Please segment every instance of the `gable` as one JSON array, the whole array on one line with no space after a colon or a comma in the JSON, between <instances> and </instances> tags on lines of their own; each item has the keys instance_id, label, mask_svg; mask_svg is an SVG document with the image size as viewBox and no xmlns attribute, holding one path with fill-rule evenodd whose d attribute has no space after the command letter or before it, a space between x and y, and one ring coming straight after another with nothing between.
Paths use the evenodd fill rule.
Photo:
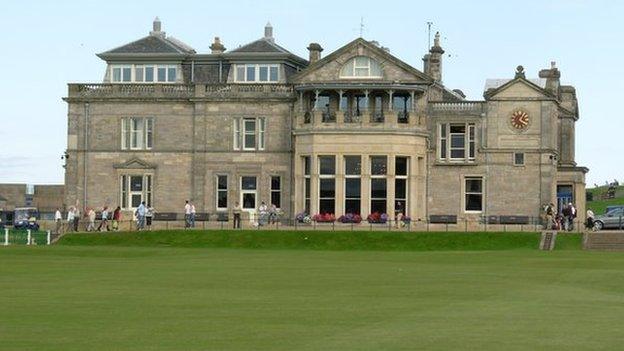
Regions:
<instances>
[{"instance_id":1,"label":"gable","mask_svg":"<svg viewBox=\"0 0 624 351\"><path fill-rule=\"evenodd\" d=\"M493 88L486 91L485 95L487 99L502 98L504 99L509 98L550 98L546 91L534 83L522 78L518 78L508 82L497 88Z\"/></svg>"},{"instance_id":2,"label":"gable","mask_svg":"<svg viewBox=\"0 0 624 351\"><path fill-rule=\"evenodd\" d=\"M298 83L333 82L382 82L415 83L430 82L431 78L382 49L360 38L346 45L313 64L294 77L294 81ZM382 73L380 78L374 77L367 78L341 77L341 71L346 64L356 57L368 57L378 63L381 69Z\"/></svg>"}]
</instances>

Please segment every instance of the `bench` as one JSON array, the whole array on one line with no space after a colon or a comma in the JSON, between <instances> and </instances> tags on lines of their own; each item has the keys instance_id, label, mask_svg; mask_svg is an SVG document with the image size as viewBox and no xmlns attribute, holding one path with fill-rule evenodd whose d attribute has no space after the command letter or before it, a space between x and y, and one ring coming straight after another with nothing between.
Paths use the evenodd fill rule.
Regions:
<instances>
[{"instance_id":1,"label":"bench","mask_svg":"<svg viewBox=\"0 0 624 351\"><path fill-rule=\"evenodd\" d=\"M455 215L430 215L429 220L430 223L435 224L457 224L457 216Z\"/></svg>"},{"instance_id":2,"label":"bench","mask_svg":"<svg viewBox=\"0 0 624 351\"><path fill-rule=\"evenodd\" d=\"M502 224L518 224L522 225L531 223L530 222L530 220L529 216L500 216L500 220L499 223Z\"/></svg>"},{"instance_id":3,"label":"bench","mask_svg":"<svg viewBox=\"0 0 624 351\"><path fill-rule=\"evenodd\" d=\"M155 214L154 212L153 220L156 221L173 221L177 220L177 214L173 212L156 212Z\"/></svg>"}]
</instances>

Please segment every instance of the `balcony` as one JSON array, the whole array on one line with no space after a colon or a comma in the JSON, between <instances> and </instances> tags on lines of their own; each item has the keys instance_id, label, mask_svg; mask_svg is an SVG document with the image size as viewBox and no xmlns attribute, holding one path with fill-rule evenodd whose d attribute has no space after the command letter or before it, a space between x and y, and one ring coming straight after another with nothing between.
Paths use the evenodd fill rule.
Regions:
<instances>
[{"instance_id":1,"label":"balcony","mask_svg":"<svg viewBox=\"0 0 624 351\"><path fill-rule=\"evenodd\" d=\"M299 131L324 130L359 130L363 129L380 130L422 129L425 128L425 116L419 116L414 112L406 111L402 110L398 111L387 110L379 111L347 109L337 111L324 108L323 109L299 111L296 114L296 118L295 129Z\"/></svg>"},{"instance_id":2,"label":"balcony","mask_svg":"<svg viewBox=\"0 0 624 351\"><path fill-rule=\"evenodd\" d=\"M68 98L89 99L159 99L243 99L247 98L258 99L291 99L295 97L292 86L281 84L228 84L206 85L158 84L69 84L68 91Z\"/></svg>"}]
</instances>

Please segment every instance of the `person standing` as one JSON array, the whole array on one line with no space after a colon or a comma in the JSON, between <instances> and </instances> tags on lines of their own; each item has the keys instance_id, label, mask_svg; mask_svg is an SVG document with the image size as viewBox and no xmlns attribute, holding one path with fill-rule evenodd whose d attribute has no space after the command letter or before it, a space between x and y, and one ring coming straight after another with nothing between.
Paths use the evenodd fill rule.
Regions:
<instances>
[{"instance_id":1,"label":"person standing","mask_svg":"<svg viewBox=\"0 0 624 351\"><path fill-rule=\"evenodd\" d=\"M67 214L67 231L69 232L73 231L74 224L75 208L71 206Z\"/></svg>"},{"instance_id":2,"label":"person standing","mask_svg":"<svg viewBox=\"0 0 624 351\"><path fill-rule=\"evenodd\" d=\"M241 215L242 209L239 203L240 202L235 202L235 204L233 210L233 228L236 229L240 229L241 227Z\"/></svg>"},{"instance_id":3,"label":"person standing","mask_svg":"<svg viewBox=\"0 0 624 351\"><path fill-rule=\"evenodd\" d=\"M545 229L548 230L552 230L554 227L554 205L555 204L551 203L545 206Z\"/></svg>"},{"instance_id":4,"label":"person standing","mask_svg":"<svg viewBox=\"0 0 624 351\"><path fill-rule=\"evenodd\" d=\"M137 219L137 229L139 230L143 230L145 226L145 220L146 210L145 201L142 201L136 211Z\"/></svg>"},{"instance_id":5,"label":"person standing","mask_svg":"<svg viewBox=\"0 0 624 351\"><path fill-rule=\"evenodd\" d=\"M574 228L574 222L577 217L577 211L575 207L572 203L569 203L570 212L570 216L569 231L572 231Z\"/></svg>"},{"instance_id":6,"label":"person standing","mask_svg":"<svg viewBox=\"0 0 624 351\"><path fill-rule=\"evenodd\" d=\"M61 234L62 222L62 214L59 208L57 208L55 212L55 218L54 216L55 222L55 233L57 234Z\"/></svg>"},{"instance_id":7,"label":"person standing","mask_svg":"<svg viewBox=\"0 0 624 351\"><path fill-rule=\"evenodd\" d=\"M95 211L91 208L88 208L87 210L88 224L86 230L88 232L94 231L95 229L95 225L96 215Z\"/></svg>"},{"instance_id":8,"label":"person standing","mask_svg":"<svg viewBox=\"0 0 624 351\"><path fill-rule=\"evenodd\" d=\"M185 229L187 229L191 226L190 225L191 206L188 200L187 199L184 207Z\"/></svg>"},{"instance_id":9,"label":"person standing","mask_svg":"<svg viewBox=\"0 0 624 351\"><path fill-rule=\"evenodd\" d=\"M113 214L113 222L112 226L114 231L118 231L119 227L119 223L121 220L121 209L119 205L114 211Z\"/></svg>"},{"instance_id":10,"label":"person standing","mask_svg":"<svg viewBox=\"0 0 624 351\"><path fill-rule=\"evenodd\" d=\"M277 222L278 213L277 208L275 204L271 204L271 205L268 212L269 220L269 224L273 225L274 224Z\"/></svg>"},{"instance_id":11,"label":"person standing","mask_svg":"<svg viewBox=\"0 0 624 351\"><path fill-rule=\"evenodd\" d=\"M153 217L155 211L154 210L151 206L147 206L146 209L146 215L145 215L147 230L151 230L152 223Z\"/></svg>"},{"instance_id":12,"label":"person standing","mask_svg":"<svg viewBox=\"0 0 624 351\"><path fill-rule=\"evenodd\" d=\"M258 209L259 215L258 221L258 225L262 226L266 224L267 222L268 212L268 208L265 202L263 201L262 200L261 204Z\"/></svg>"},{"instance_id":13,"label":"person standing","mask_svg":"<svg viewBox=\"0 0 624 351\"><path fill-rule=\"evenodd\" d=\"M594 225L594 221L595 215L591 208L588 208L586 215L587 219L586 220L586 228L593 231L594 229L595 231Z\"/></svg>"},{"instance_id":14,"label":"person standing","mask_svg":"<svg viewBox=\"0 0 624 351\"><path fill-rule=\"evenodd\" d=\"M190 221L190 226L191 228L195 228L195 221L196 211L195 206L192 202L191 204Z\"/></svg>"},{"instance_id":15,"label":"person standing","mask_svg":"<svg viewBox=\"0 0 624 351\"><path fill-rule=\"evenodd\" d=\"M101 220L100 224L98 228L98 231L102 231L103 228L106 228L106 231L110 231L110 229L108 223L108 219L109 215L108 208L109 207L105 206L102 211L101 216Z\"/></svg>"},{"instance_id":16,"label":"person standing","mask_svg":"<svg viewBox=\"0 0 624 351\"><path fill-rule=\"evenodd\" d=\"M73 223L73 228L74 232L78 232L78 230L80 219L81 214L80 210L76 207L74 212Z\"/></svg>"}]
</instances>

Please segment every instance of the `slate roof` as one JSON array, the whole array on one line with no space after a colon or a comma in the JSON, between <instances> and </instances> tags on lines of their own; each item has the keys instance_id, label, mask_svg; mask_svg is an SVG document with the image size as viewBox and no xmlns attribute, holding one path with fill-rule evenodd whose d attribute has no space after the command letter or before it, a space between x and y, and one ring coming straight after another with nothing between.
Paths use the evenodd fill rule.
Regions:
<instances>
[{"instance_id":1,"label":"slate roof","mask_svg":"<svg viewBox=\"0 0 624 351\"><path fill-rule=\"evenodd\" d=\"M115 55L130 54L188 54L195 53L195 50L191 47L175 38L157 35L150 35L143 38L102 53L100 55L106 56L111 54Z\"/></svg>"},{"instance_id":2,"label":"slate roof","mask_svg":"<svg viewBox=\"0 0 624 351\"><path fill-rule=\"evenodd\" d=\"M262 38L257 40L230 51L230 53L282 53L286 54L295 55L284 48L276 44L271 40L266 38Z\"/></svg>"},{"instance_id":3,"label":"slate roof","mask_svg":"<svg viewBox=\"0 0 624 351\"><path fill-rule=\"evenodd\" d=\"M485 85L484 87L484 91L486 91L490 89L496 89L500 87L513 80L514 79L486 79ZM527 80L543 89L545 88L545 79L539 78L535 78L533 79L527 79Z\"/></svg>"}]
</instances>

